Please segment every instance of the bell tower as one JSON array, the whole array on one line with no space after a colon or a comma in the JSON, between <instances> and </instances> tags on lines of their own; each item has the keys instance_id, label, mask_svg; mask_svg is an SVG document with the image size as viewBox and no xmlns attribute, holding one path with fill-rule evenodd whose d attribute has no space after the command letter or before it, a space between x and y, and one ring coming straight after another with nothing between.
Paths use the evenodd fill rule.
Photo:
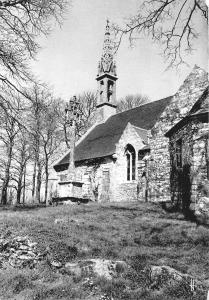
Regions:
<instances>
[{"instance_id":1,"label":"bell tower","mask_svg":"<svg viewBox=\"0 0 209 300\"><path fill-rule=\"evenodd\" d=\"M109 20L107 20L103 47L102 56L99 62L98 67L98 73L96 79L98 83L97 109L97 122L105 122L107 118L116 113L116 83L117 79L116 70L116 65L114 59L113 51L114 51L113 43L110 37L110 31Z\"/></svg>"}]
</instances>

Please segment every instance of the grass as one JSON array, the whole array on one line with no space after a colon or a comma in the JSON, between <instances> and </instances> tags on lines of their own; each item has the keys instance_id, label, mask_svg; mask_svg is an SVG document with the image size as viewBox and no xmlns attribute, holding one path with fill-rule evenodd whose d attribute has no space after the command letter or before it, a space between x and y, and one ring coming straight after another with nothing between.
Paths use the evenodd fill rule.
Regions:
<instances>
[{"instance_id":1,"label":"grass","mask_svg":"<svg viewBox=\"0 0 209 300\"><path fill-rule=\"evenodd\" d=\"M163 211L158 205L141 203L107 204L91 204L86 205L74 205L42 208L18 210L14 211L4 210L0 212L0 224L1 232L13 235L26 235L36 242L40 251L50 251L51 259L58 260L64 263L79 259L95 257L110 259L125 260L132 268L119 277L111 281L96 277L95 282L100 292L110 295L115 299L133 300L182 299L191 299L184 297L190 297L184 287L171 286L158 290L146 290L146 279L142 272L143 268L151 264L156 265L168 265L182 272L187 273L203 281L208 279L209 269L209 229L184 220L180 214L169 214ZM95 300L99 299L90 289L82 284L83 278L68 275L55 272L45 260L34 270L0 270L0 300L6 299L27 300L34 299L38 300L77 299ZM204 292L202 297L199 293L198 298L191 298L200 300L206 298ZM178 289L178 294L174 291Z\"/></svg>"}]
</instances>

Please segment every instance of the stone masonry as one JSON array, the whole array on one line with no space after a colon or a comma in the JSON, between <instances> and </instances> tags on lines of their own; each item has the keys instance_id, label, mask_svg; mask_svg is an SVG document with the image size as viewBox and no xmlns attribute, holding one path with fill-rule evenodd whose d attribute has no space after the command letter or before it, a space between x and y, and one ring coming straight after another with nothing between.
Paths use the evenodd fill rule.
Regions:
<instances>
[{"instance_id":1,"label":"stone masonry","mask_svg":"<svg viewBox=\"0 0 209 300\"><path fill-rule=\"evenodd\" d=\"M136 180L132 181L127 181L127 166L125 153L125 149L128 144L130 144L134 147L136 154L136 160L137 158L138 150L144 146L144 143L137 133L133 126L129 122L116 146L116 152L112 158L108 157L99 160L95 160L77 163L76 168L77 175L82 178L83 183L84 181L83 190L83 196L89 197L94 200L99 202L112 201L120 202L123 201L136 201L138 198L137 188L138 184L137 167L136 170ZM104 171L109 172L109 191L104 191Z\"/></svg>"},{"instance_id":2,"label":"stone masonry","mask_svg":"<svg viewBox=\"0 0 209 300\"><path fill-rule=\"evenodd\" d=\"M171 196L174 203L178 202L179 198L178 177L177 179L178 173L176 170L175 144L177 140L182 139L182 171L186 168L188 168L189 174L189 179L191 202L193 203L197 202L200 196L200 191L199 186L206 180L208 176L207 172L208 158L207 147L208 149L208 138L209 124L200 122L196 120L192 120L173 134L170 139L171 166ZM186 180L182 179L182 189L186 191ZM180 200L182 200L182 195L180 195Z\"/></svg>"},{"instance_id":3,"label":"stone masonry","mask_svg":"<svg viewBox=\"0 0 209 300\"><path fill-rule=\"evenodd\" d=\"M138 171L136 167L136 181L127 181L126 175L127 173L127 165L125 153L125 149L128 144L130 144L134 147L136 155L136 160L137 162L138 151L145 145L143 141L137 133L133 126L129 122L116 146L116 155L117 159L115 163L114 168L112 175L112 181L111 181L113 189L113 196L116 201L130 201L137 200L138 198L137 188L138 184Z\"/></svg>"},{"instance_id":4,"label":"stone masonry","mask_svg":"<svg viewBox=\"0 0 209 300\"><path fill-rule=\"evenodd\" d=\"M208 85L208 81L207 74L204 70L196 66L186 79L183 84L174 96L169 106L165 109L160 118L153 128L151 132L150 142L150 146L151 152L150 151L149 178L149 199L153 201L163 201L170 200L170 164L169 143L169 139L165 137L165 133L183 118L189 111Z\"/></svg>"}]
</instances>

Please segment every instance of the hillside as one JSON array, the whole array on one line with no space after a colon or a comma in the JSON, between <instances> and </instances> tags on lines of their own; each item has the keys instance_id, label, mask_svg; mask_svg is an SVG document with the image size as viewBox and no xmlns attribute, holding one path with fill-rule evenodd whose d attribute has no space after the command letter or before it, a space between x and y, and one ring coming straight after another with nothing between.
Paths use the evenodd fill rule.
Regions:
<instances>
[{"instance_id":1,"label":"hillside","mask_svg":"<svg viewBox=\"0 0 209 300\"><path fill-rule=\"evenodd\" d=\"M33 300L81 299L90 300L111 300L122 299L126 300L189 299L205 300L209 276L209 254L208 250L209 244L209 229L184 220L182 215L174 214L169 214L163 211L159 205L141 203L117 204L97 204L75 205L19 210L4 210L0 212L1 240L0 240L2 264L0 270L0 299ZM197 281L203 283L203 287L199 289L191 296L189 282L182 283L174 281L166 282L168 276L160 276L160 281L153 283L147 273L151 266L161 266L163 265L173 268L182 274L188 274ZM77 261L84 263L93 259L102 259L121 262L112 279L98 276L89 271L81 272L77 265ZM14 258L30 246L20 245L21 237L30 240L31 249L36 249L31 255L38 256L33 265L28 264L12 267L10 263L11 259L11 252ZM14 249L19 246L19 250ZM68 263L69 268L65 267Z\"/></svg>"}]
</instances>

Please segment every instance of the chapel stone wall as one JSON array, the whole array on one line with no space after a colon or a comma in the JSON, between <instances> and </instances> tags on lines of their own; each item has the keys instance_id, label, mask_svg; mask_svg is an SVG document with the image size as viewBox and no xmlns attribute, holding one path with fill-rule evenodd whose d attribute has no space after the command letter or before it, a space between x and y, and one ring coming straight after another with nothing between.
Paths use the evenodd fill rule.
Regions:
<instances>
[{"instance_id":1,"label":"chapel stone wall","mask_svg":"<svg viewBox=\"0 0 209 300\"><path fill-rule=\"evenodd\" d=\"M101 159L84 161L76 164L76 176L80 178L84 183L82 189L82 195L89 198L94 201L103 202L111 201L112 202L135 201L139 200L138 195L138 179L137 166L138 150L144 146L143 142L132 125L128 124L116 146L116 151L113 157L108 157ZM131 145L135 148L136 159L135 180L127 181L127 164L125 152L126 147L129 143ZM107 191L109 187L108 198L107 195Z\"/></svg>"},{"instance_id":2,"label":"chapel stone wall","mask_svg":"<svg viewBox=\"0 0 209 300\"><path fill-rule=\"evenodd\" d=\"M93 201L103 202L112 201L112 189L110 184L109 189L108 196L105 189L105 192L104 189L104 175L108 173L109 178L111 178L112 171L114 163L112 159L107 157L100 160L94 160L87 162L83 162L79 164L76 168L76 172L80 175L84 184L83 183L82 192L82 196L90 199Z\"/></svg>"},{"instance_id":3,"label":"chapel stone wall","mask_svg":"<svg viewBox=\"0 0 209 300\"><path fill-rule=\"evenodd\" d=\"M207 172L208 158L208 139L209 123L203 123L197 120L189 122L173 134L170 139L171 165L171 192L172 200L174 203L178 202L179 197L182 200L179 196L178 177L177 179L178 174L176 168L176 161L175 144L177 140L182 139L182 173L188 166L189 170L189 174L190 194L190 198L192 203L196 203L200 195L200 185L206 180L208 176ZM182 177L182 187L186 190L185 183Z\"/></svg>"},{"instance_id":4,"label":"chapel stone wall","mask_svg":"<svg viewBox=\"0 0 209 300\"><path fill-rule=\"evenodd\" d=\"M170 104L164 111L158 121L153 128L151 132L150 143L151 155L150 159L149 172L149 199L152 201L161 201L170 200L170 162L169 143L169 139L163 135L184 117L189 111L201 95L207 86L208 82L207 73L199 67L195 66L193 70L190 74L186 79L183 84L178 91L174 96Z\"/></svg>"},{"instance_id":5,"label":"chapel stone wall","mask_svg":"<svg viewBox=\"0 0 209 300\"><path fill-rule=\"evenodd\" d=\"M208 123L199 123L198 125L194 124L196 131L193 137L193 144L192 173L192 187L191 194L192 198L191 200L196 203L201 195L200 185L204 183L206 179L209 179L208 176L209 176L208 172L209 152L208 154L209 143L208 139L209 125Z\"/></svg>"},{"instance_id":6,"label":"chapel stone wall","mask_svg":"<svg viewBox=\"0 0 209 300\"><path fill-rule=\"evenodd\" d=\"M118 202L125 201L135 201L139 200L138 195L138 170L137 166L138 156L138 150L142 148L144 144L142 140L137 133L132 125L129 123L123 133L121 137L116 146L116 160L113 169L111 180L111 184L113 188L113 199ZM127 181L127 164L125 152L126 146L129 144L134 147L136 156L136 169L135 180L131 181Z\"/></svg>"}]
</instances>

